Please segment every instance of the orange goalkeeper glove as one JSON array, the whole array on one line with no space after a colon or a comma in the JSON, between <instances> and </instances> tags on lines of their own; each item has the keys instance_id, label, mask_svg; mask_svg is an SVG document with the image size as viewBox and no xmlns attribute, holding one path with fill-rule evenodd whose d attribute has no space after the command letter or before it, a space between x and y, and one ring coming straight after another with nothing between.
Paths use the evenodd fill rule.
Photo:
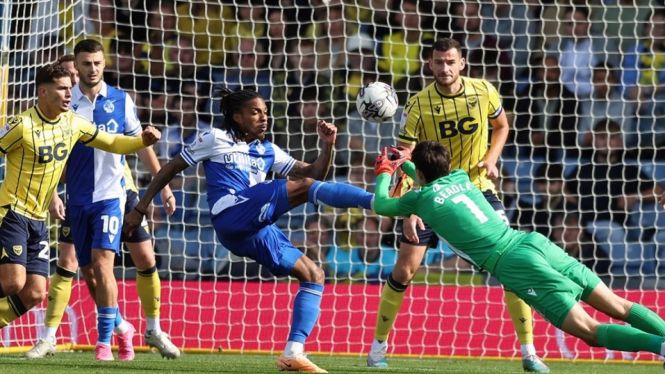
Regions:
<instances>
[{"instance_id":1,"label":"orange goalkeeper glove","mask_svg":"<svg viewBox=\"0 0 665 374\"><path fill-rule=\"evenodd\" d=\"M388 156L388 148L384 147L380 155L376 157L374 170L377 176L383 173L389 173L391 176L407 159L404 155L392 153Z\"/></svg>"}]
</instances>

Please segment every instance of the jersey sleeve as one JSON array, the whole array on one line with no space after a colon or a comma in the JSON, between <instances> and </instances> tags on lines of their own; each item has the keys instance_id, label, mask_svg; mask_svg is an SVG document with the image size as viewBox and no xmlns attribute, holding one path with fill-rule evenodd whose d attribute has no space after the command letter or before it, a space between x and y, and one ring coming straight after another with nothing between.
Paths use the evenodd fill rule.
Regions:
<instances>
[{"instance_id":1,"label":"jersey sleeve","mask_svg":"<svg viewBox=\"0 0 665 374\"><path fill-rule=\"evenodd\" d=\"M494 119L498 117L503 111L503 109L498 91L490 82L484 81L488 91L489 104L488 117L490 119Z\"/></svg>"},{"instance_id":2,"label":"jersey sleeve","mask_svg":"<svg viewBox=\"0 0 665 374\"><path fill-rule=\"evenodd\" d=\"M132 99L130 95L126 94L125 105L125 123L124 134L130 136L136 136L141 133L142 129L140 122L138 118L137 111L135 104Z\"/></svg>"},{"instance_id":3,"label":"jersey sleeve","mask_svg":"<svg viewBox=\"0 0 665 374\"><path fill-rule=\"evenodd\" d=\"M296 161L295 159L275 144L272 144L275 154L275 159L273 164L270 170L283 175L288 175Z\"/></svg>"},{"instance_id":4,"label":"jersey sleeve","mask_svg":"<svg viewBox=\"0 0 665 374\"><path fill-rule=\"evenodd\" d=\"M0 130L0 152L5 154L11 151L17 147L23 137L23 117L17 116L9 120Z\"/></svg>"},{"instance_id":5,"label":"jersey sleeve","mask_svg":"<svg viewBox=\"0 0 665 374\"><path fill-rule=\"evenodd\" d=\"M398 206L401 213L405 217L409 216L413 214L417 214L416 207L417 202L419 195L419 190L413 190L408 192L400 198Z\"/></svg>"},{"instance_id":6,"label":"jersey sleeve","mask_svg":"<svg viewBox=\"0 0 665 374\"><path fill-rule=\"evenodd\" d=\"M181 155L188 165L193 166L197 163L208 159L212 157L216 142L216 137L214 132L210 131L207 131L202 133L189 145L182 150Z\"/></svg>"},{"instance_id":7,"label":"jersey sleeve","mask_svg":"<svg viewBox=\"0 0 665 374\"><path fill-rule=\"evenodd\" d=\"M82 142L83 144L87 144L95 140L99 133L98 127L84 117L79 115L74 114L72 117L72 128L76 129L78 136L78 141Z\"/></svg>"},{"instance_id":8,"label":"jersey sleeve","mask_svg":"<svg viewBox=\"0 0 665 374\"><path fill-rule=\"evenodd\" d=\"M420 123L421 117L419 102L417 97L412 97L407 103L404 108L400 124L400 129L398 137L400 142L411 144L417 144L419 136L418 129L418 124Z\"/></svg>"}]
</instances>

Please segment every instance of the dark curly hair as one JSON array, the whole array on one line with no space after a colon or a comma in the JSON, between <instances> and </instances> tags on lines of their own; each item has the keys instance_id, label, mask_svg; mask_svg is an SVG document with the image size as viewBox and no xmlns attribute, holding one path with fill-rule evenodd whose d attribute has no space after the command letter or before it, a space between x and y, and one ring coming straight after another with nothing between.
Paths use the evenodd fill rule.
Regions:
<instances>
[{"instance_id":1,"label":"dark curly hair","mask_svg":"<svg viewBox=\"0 0 665 374\"><path fill-rule=\"evenodd\" d=\"M214 92L213 98L220 98L219 107L224 118L220 128L229 132L233 135L234 139L238 140L241 134L239 126L233 118L233 114L240 112L247 102L261 97L258 92L251 90L243 90L233 91L227 87L221 87Z\"/></svg>"}]
</instances>

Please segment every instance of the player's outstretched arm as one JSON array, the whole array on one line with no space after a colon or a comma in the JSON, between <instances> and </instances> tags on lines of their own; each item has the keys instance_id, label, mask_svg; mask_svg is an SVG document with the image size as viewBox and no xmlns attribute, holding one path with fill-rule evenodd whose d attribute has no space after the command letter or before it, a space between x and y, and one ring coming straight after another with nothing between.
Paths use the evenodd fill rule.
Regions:
<instances>
[{"instance_id":1,"label":"player's outstretched arm","mask_svg":"<svg viewBox=\"0 0 665 374\"><path fill-rule=\"evenodd\" d=\"M154 178L162 168L153 149L149 147L137 151L137 155L143 164ZM160 191L160 196L164 206L167 215L172 216L176 209L176 201L168 184Z\"/></svg>"},{"instance_id":2,"label":"player's outstretched arm","mask_svg":"<svg viewBox=\"0 0 665 374\"><path fill-rule=\"evenodd\" d=\"M134 153L139 150L154 144L161 138L161 133L155 128L149 125L141 134L141 138L137 137L118 135L114 135L101 131L96 132L96 136L88 142L85 143L86 145L109 152L119 154L129 154Z\"/></svg>"},{"instance_id":3,"label":"player's outstretched arm","mask_svg":"<svg viewBox=\"0 0 665 374\"><path fill-rule=\"evenodd\" d=\"M321 152L315 161L311 164L300 161L296 162L287 176L297 179L306 178L312 178L316 180L324 180L328 173L332 160L333 151L336 139L337 129L332 123L325 122L324 120L319 120L317 126L317 131L322 142L323 143Z\"/></svg>"},{"instance_id":4,"label":"player's outstretched arm","mask_svg":"<svg viewBox=\"0 0 665 374\"><path fill-rule=\"evenodd\" d=\"M182 156L183 155L178 155L162 167L161 169L153 179L149 185L146 191L133 211L127 213L124 219L123 232L128 235L131 235L141 224L144 216L154 196L168 184L176 175L189 166Z\"/></svg>"}]
</instances>

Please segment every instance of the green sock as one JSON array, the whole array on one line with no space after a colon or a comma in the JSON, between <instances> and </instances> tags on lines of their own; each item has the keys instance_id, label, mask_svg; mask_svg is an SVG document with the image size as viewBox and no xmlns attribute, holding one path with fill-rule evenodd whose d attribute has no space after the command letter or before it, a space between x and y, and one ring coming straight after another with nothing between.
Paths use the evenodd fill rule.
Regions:
<instances>
[{"instance_id":1,"label":"green sock","mask_svg":"<svg viewBox=\"0 0 665 374\"><path fill-rule=\"evenodd\" d=\"M630 326L613 324L602 324L598 327L597 334L597 339L599 344L604 347L612 350L632 352L647 351L659 355L663 354L663 344L665 341L665 337L662 337L646 333Z\"/></svg>"},{"instance_id":2,"label":"green sock","mask_svg":"<svg viewBox=\"0 0 665 374\"><path fill-rule=\"evenodd\" d=\"M639 304L634 303L630 311L626 322L629 323L633 327L648 333L660 336L665 336L665 321L655 313L649 309Z\"/></svg>"}]
</instances>

